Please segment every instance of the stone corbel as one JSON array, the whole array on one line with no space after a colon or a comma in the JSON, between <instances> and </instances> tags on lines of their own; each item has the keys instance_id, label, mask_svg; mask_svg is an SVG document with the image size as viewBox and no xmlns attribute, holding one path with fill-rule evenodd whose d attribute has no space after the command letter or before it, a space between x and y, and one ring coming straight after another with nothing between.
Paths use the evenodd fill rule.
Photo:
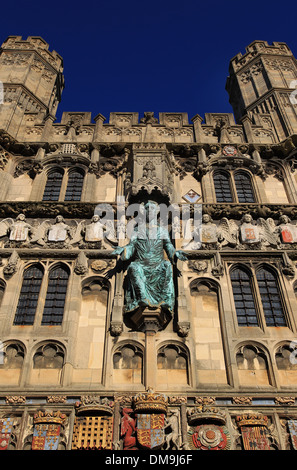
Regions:
<instances>
[{"instance_id":1,"label":"stone corbel","mask_svg":"<svg viewBox=\"0 0 297 470\"><path fill-rule=\"evenodd\" d=\"M87 273L89 269L88 266L88 259L82 250L80 252L75 263L74 272L79 275L82 275Z\"/></svg>"},{"instance_id":2,"label":"stone corbel","mask_svg":"<svg viewBox=\"0 0 297 470\"><path fill-rule=\"evenodd\" d=\"M185 321L181 322L178 322L177 328L177 332L180 337L187 337L189 333L190 329L190 322L186 322Z\"/></svg>"},{"instance_id":3,"label":"stone corbel","mask_svg":"<svg viewBox=\"0 0 297 470\"><path fill-rule=\"evenodd\" d=\"M6 277L10 277L14 275L17 271L20 258L16 250L14 250L11 255L3 269L3 272Z\"/></svg>"},{"instance_id":4,"label":"stone corbel","mask_svg":"<svg viewBox=\"0 0 297 470\"><path fill-rule=\"evenodd\" d=\"M292 262L288 254L289 253L284 252L282 255L282 271L284 275L291 279L295 277L296 272Z\"/></svg>"},{"instance_id":5,"label":"stone corbel","mask_svg":"<svg viewBox=\"0 0 297 470\"><path fill-rule=\"evenodd\" d=\"M15 169L14 175L13 175L15 178L27 173L30 177L33 180L37 173L38 174L42 172L43 168L43 164L39 161L29 160L24 160L17 165Z\"/></svg>"},{"instance_id":6,"label":"stone corbel","mask_svg":"<svg viewBox=\"0 0 297 470\"><path fill-rule=\"evenodd\" d=\"M219 252L217 252L214 256L213 260L214 262L213 266L211 271L214 277L219 278L224 274L224 267L222 261L221 256Z\"/></svg>"}]
</instances>

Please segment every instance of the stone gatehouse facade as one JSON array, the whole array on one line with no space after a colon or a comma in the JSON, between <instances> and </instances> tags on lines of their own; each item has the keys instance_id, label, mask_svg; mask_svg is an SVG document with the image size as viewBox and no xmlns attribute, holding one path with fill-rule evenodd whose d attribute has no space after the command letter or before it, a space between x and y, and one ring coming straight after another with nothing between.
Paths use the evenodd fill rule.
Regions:
<instances>
[{"instance_id":1,"label":"stone gatehouse facade","mask_svg":"<svg viewBox=\"0 0 297 470\"><path fill-rule=\"evenodd\" d=\"M297 62L286 43L255 41L231 60L226 86L234 113L207 113L203 119L198 114L189 120L187 113L146 112L141 118L137 112L111 112L108 121L101 113L92 118L89 112L64 112L59 123L55 117L64 86L63 59L40 37L9 36L3 43L0 52L0 77L3 93L0 109L0 414L0 447L9 450L113 449L118 450L230 450L263 449L296 450L297 420L297 163L297 100L294 93L294 82L297 78ZM127 206L148 200L175 207L187 214L187 225L172 216L169 221L174 247L187 253L187 261L176 261L172 273L175 290L175 307L171 318L149 309L130 314L124 311L127 266L119 269L119 257L113 253L116 247L126 245L125 226L132 218L122 216ZM191 240L191 227L196 208L202 216L199 242ZM107 214L112 222L108 236L102 236L100 217Z\"/></svg>"}]
</instances>

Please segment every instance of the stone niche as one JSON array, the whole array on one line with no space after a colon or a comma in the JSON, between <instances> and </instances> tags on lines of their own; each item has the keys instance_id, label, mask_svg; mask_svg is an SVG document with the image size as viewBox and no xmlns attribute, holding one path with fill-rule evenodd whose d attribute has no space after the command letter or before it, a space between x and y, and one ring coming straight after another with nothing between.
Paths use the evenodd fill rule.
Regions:
<instances>
[{"instance_id":1,"label":"stone niche","mask_svg":"<svg viewBox=\"0 0 297 470\"><path fill-rule=\"evenodd\" d=\"M100 384L102 374L106 322L110 288L109 282L100 276L91 276L83 280L81 295L81 307L78 326L78 332L76 340L75 367L73 371L73 382L81 383L93 381Z\"/></svg>"},{"instance_id":2,"label":"stone niche","mask_svg":"<svg viewBox=\"0 0 297 470\"><path fill-rule=\"evenodd\" d=\"M196 358L198 366L198 376L199 382L206 384L216 384L227 385L227 378L223 344L220 325L220 314L218 290L217 285L210 280L201 279L197 279L191 282L190 287L193 317L193 325L195 330L196 346Z\"/></svg>"},{"instance_id":3,"label":"stone niche","mask_svg":"<svg viewBox=\"0 0 297 470\"><path fill-rule=\"evenodd\" d=\"M167 150L165 144L134 144L133 146L132 157L130 161L130 172L127 176L126 183L126 188L127 196L132 199L137 196L138 200L142 193L149 197L152 195L157 195L170 200L173 189L173 164L170 155Z\"/></svg>"}]
</instances>

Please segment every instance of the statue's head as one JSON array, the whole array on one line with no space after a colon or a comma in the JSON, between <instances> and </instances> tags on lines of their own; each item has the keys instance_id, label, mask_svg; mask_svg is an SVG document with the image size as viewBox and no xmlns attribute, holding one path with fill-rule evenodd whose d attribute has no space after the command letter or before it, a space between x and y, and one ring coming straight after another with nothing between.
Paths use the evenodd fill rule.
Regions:
<instances>
[{"instance_id":1,"label":"statue's head","mask_svg":"<svg viewBox=\"0 0 297 470\"><path fill-rule=\"evenodd\" d=\"M96 223L97 222L98 222L100 218L99 219L99 215L94 215L91 220L91 221Z\"/></svg>"},{"instance_id":2,"label":"statue's head","mask_svg":"<svg viewBox=\"0 0 297 470\"><path fill-rule=\"evenodd\" d=\"M281 215L279 219L279 223L281 224L285 224L290 223L290 220L288 216L286 215Z\"/></svg>"},{"instance_id":3,"label":"statue's head","mask_svg":"<svg viewBox=\"0 0 297 470\"><path fill-rule=\"evenodd\" d=\"M252 216L249 214L244 214L242 218L242 222L247 223L251 223L253 220Z\"/></svg>"},{"instance_id":4,"label":"statue's head","mask_svg":"<svg viewBox=\"0 0 297 470\"><path fill-rule=\"evenodd\" d=\"M209 214L203 214L202 218L202 222L205 223L207 223L211 221L211 216L210 218Z\"/></svg>"},{"instance_id":5,"label":"statue's head","mask_svg":"<svg viewBox=\"0 0 297 470\"><path fill-rule=\"evenodd\" d=\"M59 223L64 222L64 219L62 215L58 215L56 218L56 223Z\"/></svg>"},{"instance_id":6,"label":"statue's head","mask_svg":"<svg viewBox=\"0 0 297 470\"><path fill-rule=\"evenodd\" d=\"M159 204L154 201L150 200L144 204L144 208L146 213L146 219L152 220L155 219L160 211Z\"/></svg>"},{"instance_id":7,"label":"statue's head","mask_svg":"<svg viewBox=\"0 0 297 470\"><path fill-rule=\"evenodd\" d=\"M22 213L20 214L16 217L17 222L18 220L22 221L25 221L25 215Z\"/></svg>"}]
</instances>

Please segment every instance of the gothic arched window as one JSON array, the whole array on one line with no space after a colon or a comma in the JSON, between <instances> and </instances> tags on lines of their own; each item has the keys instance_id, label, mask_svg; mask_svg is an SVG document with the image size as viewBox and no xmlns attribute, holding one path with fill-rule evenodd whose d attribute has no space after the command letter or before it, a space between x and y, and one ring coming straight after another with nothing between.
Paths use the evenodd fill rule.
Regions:
<instances>
[{"instance_id":1,"label":"gothic arched window","mask_svg":"<svg viewBox=\"0 0 297 470\"><path fill-rule=\"evenodd\" d=\"M58 201L59 199L61 188L63 177L63 171L61 170L56 169L51 171L48 174L47 181L44 192L43 197L43 201Z\"/></svg>"},{"instance_id":2,"label":"gothic arched window","mask_svg":"<svg viewBox=\"0 0 297 470\"><path fill-rule=\"evenodd\" d=\"M38 265L34 265L27 269L24 274L22 286L20 294L14 322L15 325L32 325L34 322L35 314L37 306L40 289L43 277L43 269Z\"/></svg>"},{"instance_id":3,"label":"gothic arched window","mask_svg":"<svg viewBox=\"0 0 297 470\"><path fill-rule=\"evenodd\" d=\"M253 189L251 179L248 173L243 172L239 172L234 174L234 178L236 190L237 198L239 203L254 203L255 201Z\"/></svg>"},{"instance_id":4,"label":"gothic arched window","mask_svg":"<svg viewBox=\"0 0 297 470\"><path fill-rule=\"evenodd\" d=\"M80 201L82 192L84 178L84 174L80 171L76 169L74 170L69 171L68 176L68 180L66 192L65 197L65 201Z\"/></svg>"},{"instance_id":5,"label":"gothic arched window","mask_svg":"<svg viewBox=\"0 0 297 470\"><path fill-rule=\"evenodd\" d=\"M278 326L276 327L286 326L286 321L281 299L277 278L275 273L271 270L265 267L263 267L257 271L256 275L265 318L267 326Z\"/></svg>"},{"instance_id":6,"label":"gothic arched window","mask_svg":"<svg viewBox=\"0 0 297 470\"><path fill-rule=\"evenodd\" d=\"M47 291L42 321L42 325L57 325L61 324L63 320L64 308L66 296L69 274L69 272L67 268L61 265L59 265L51 270L49 274L49 278Z\"/></svg>"},{"instance_id":7,"label":"gothic arched window","mask_svg":"<svg viewBox=\"0 0 297 470\"><path fill-rule=\"evenodd\" d=\"M213 178L215 190L216 197L216 201L222 203L229 202L233 202L232 192L231 191L230 178L228 174L223 172L215 172Z\"/></svg>"},{"instance_id":8,"label":"gothic arched window","mask_svg":"<svg viewBox=\"0 0 297 470\"><path fill-rule=\"evenodd\" d=\"M239 327L240 326L258 326L258 321L253 292L252 285L252 281L251 274L246 270L240 267L236 267L236 268L232 270L230 274L237 317Z\"/></svg>"}]
</instances>

